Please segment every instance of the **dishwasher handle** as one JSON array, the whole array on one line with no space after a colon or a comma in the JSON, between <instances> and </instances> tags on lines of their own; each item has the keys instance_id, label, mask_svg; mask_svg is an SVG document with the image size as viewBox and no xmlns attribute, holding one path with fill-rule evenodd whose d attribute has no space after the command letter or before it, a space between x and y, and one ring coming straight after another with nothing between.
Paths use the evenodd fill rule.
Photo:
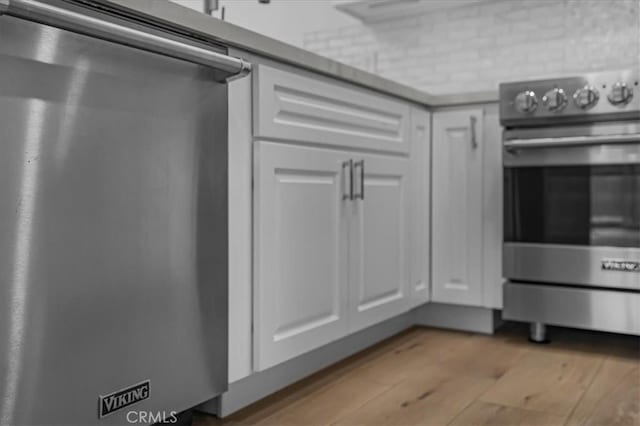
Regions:
<instances>
[{"instance_id":1,"label":"dishwasher handle","mask_svg":"<svg viewBox=\"0 0 640 426\"><path fill-rule=\"evenodd\" d=\"M251 64L239 58L232 57L215 51L181 42L167 37L95 17L39 0L0 0L0 13L43 23L49 25L113 42L183 60L212 68L220 72L219 81L226 81L247 75L251 70Z\"/></svg>"}]
</instances>

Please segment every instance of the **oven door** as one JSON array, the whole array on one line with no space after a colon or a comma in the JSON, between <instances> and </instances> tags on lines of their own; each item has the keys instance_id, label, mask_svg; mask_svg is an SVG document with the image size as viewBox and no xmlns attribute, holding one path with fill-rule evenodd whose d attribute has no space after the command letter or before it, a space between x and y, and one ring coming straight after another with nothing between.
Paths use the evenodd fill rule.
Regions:
<instances>
[{"instance_id":1,"label":"oven door","mask_svg":"<svg viewBox=\"0 0 640 426\"><path fill-rule=\"evenodd\" d=\"M609 124L546 130L505 131L504 167L505 166L504 276L510 280L627 289L640 289L640 123L628 123L624 125Z\"/></svg>"}]
</instances>

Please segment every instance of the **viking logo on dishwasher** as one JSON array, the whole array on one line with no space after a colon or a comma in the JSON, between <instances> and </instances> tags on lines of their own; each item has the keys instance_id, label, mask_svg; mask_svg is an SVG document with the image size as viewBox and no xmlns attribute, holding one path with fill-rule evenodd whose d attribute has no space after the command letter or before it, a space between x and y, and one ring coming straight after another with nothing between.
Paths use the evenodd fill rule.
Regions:
<instances>
[{"instance_id":1,"label":"viking logo on dishwasher","mask_svg":"<svg viewBox=\"0 0 640 426\"><path fill-rule=\"evenodd\" d=\"M107 395L101 395L99 398L99 417L102 418L115 412L116 411L149 398L150 385L150 381L147 380L124 389L117 391Z\"/></svg>"},{"instance_id":2,"label":"viking logo on dishwasher","mask_svg":"<svg viewBox=\"0 0 640 426\"><path fill-rule=\"evenodd\" d=\"M602 265L602 270L616 271L629 272L636 272L640 273L640 262L636 261L632 261L617 259L603 259L601 263Z\"/></svg>"}]
</instances>

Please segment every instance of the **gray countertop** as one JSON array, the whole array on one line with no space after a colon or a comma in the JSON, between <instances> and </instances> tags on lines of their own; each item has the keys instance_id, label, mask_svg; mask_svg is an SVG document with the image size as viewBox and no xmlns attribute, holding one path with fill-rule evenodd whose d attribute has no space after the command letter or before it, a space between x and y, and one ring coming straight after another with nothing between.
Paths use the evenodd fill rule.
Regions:
<instances>
[{"instance_id":1,"label":"gray countertop","mask_svg":"<svg viewBox=\"0 0 640 426\"><path fill-rule=\"evenodd\" d=\"M475 92L446 95L434 95L347 65L265 36L246 29L164 0L108 0L105 2L119 7L137 15L143 15L157 21L177 26L182 29L217 43L249 51L275 60L293 65L401 98L421 104L434 107L473 103L494 102L498 97L497 92Z\"/></svg>"}]
</instances>

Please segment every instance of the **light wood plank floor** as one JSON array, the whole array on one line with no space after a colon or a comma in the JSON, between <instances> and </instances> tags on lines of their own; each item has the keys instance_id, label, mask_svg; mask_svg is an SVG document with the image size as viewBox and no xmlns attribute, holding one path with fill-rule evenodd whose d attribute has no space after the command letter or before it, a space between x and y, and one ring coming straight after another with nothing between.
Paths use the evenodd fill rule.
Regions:
<instances>
[{"instance_id":1,"label":"light wood plank floor","mask_svg":"<svg viewBox=\"0 0 640 426\"><path fill-rule=\"evenodd\" d=\"M528 342L526 328L520 324L508 324L492 336L425 328L413 328L289 387L223 420L200 413L195 414L194 426L241 425L487 425L555 425L640 426L640 338L557 328L550 329L551 345L536 345Z\"/></svg>"}]
</instances>

